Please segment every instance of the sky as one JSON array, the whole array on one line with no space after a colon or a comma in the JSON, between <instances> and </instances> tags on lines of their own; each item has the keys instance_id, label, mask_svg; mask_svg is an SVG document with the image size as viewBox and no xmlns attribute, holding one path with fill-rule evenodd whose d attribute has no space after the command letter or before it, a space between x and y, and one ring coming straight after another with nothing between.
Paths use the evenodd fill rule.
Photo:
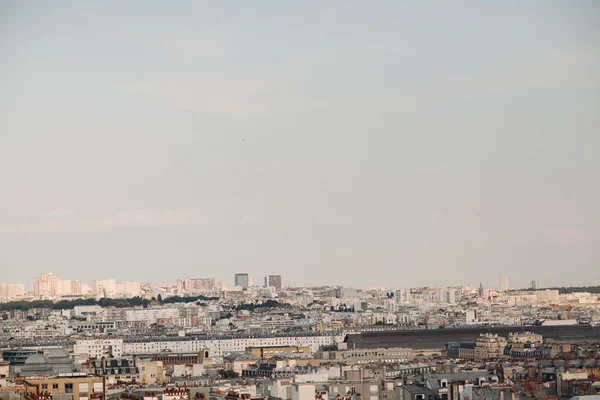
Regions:
<instances>
[{"instance_id":1,"label":"sky","mask_svg":"<svg viewBox=\"0 0 600 400\"><path fill-rule=\"evenodd\" d=\"M33 277L46 270L74 280L112 279L174 284L177 279L211 277L233 284L233 273L244 271L260 284L266 274L282 274L284 285L340 285L357 287L474 284L498 288L500 275L508 275L510 287L522 287L535 278L540 286L600 285L600 3L596 1L409 2L387 1L178 1L24 2L0 1L0 283L25 283L31 289Z\"/></svg>"}]
</instances>

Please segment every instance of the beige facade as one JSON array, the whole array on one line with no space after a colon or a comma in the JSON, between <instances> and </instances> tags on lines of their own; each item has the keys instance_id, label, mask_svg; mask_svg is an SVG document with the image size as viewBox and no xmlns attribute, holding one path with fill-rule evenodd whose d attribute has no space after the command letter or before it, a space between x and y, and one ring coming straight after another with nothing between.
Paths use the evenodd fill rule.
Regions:
<instances>
[{"instance_id":1,"label":"beige facade","mask_svg":"<svg viewBox=\"0 0 600 400\"><path fill-rule=\"evenodd\" d=\"M412 349L406 348L378 348L374 349L362 349L340 350L328 350L324 349L317 352L316 356L323 361L330 362L343 362L349 364L364 364L376 362L401 362L409 360L413 358Z\"/></svg>"},{"instance_id":2,"label":"beige facade","mask_svg":"<svg viewBox=\"0 0 600 400\"><path fill-rule=\"evenodd\" d=\"M93 376L89 376L82 374L73 373L72 376L62 376L46 378L34 378L25 380L25 384L28 392L39 394L48 394L52 395L59 394L72 394L74 400L105 399L105 385L103 377Z\"/></svg>"},{"instance_id":3,"label":"beige facade","mask_svg":"<svg viewBox=\"0 0 600 400\"><path fill-rule=\"evenodd\" d=\"M310 346L262 346L258 347L247 347L246 352L256 357L263 358L270 358L276 355L283 353L301 353L310 354L311 350Z\"/></svg>"},{"instance_id":4,"label":"beige facade","mask_svg":"<svg viewBox=\"0 0 600 400\"><path fill-rule=\"evenodd\" d=\"M143 361L137 360L137 364L139 369L140 379L142 383L151 384L156 384L163 385L163 376L164 366L162 361L155 361L145 360Z\"/></svg>"},{"instance_id":5,"label":"beige facade","mask_svg":"<svg viewBox=\"0 0 600 400\"><path fill-rule=\"evenodd\" d=\"M504 350L507 344L506 338L496 335L498 334L485 333L487 334L481 334L479 338L476 339L475 352L475 360L496 359L504 357Z\"/></svg>"}]
</instances>

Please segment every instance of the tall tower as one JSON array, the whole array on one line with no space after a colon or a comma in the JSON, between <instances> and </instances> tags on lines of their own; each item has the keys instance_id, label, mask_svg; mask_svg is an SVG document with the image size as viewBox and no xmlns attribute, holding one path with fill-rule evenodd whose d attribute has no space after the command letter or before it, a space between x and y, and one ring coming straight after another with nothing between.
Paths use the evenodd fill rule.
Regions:
<instances>
[{"instance_id":1,"label":"tall tower","mask_svg":"<svg viewBox=\"0 0 600 400\"><path fill-rule=\"evenodd\" d=\"M234 280L235 286L240 286L244 289L247 289L249 286L249 275L245 273L236 273L235 276Z\"/></svg>"},{"instance_id":2,"label":"tall tower","mask_svg":"<svg viewBox=\"0 0 600 400\"><path fill-rule=\"evenodd\" d=\"M500 279L500 291L504 292L508 291L508 277L506 276L501 276Z\"/></svg>"},{"instance_id":3,"label":"tall tower","mask_svg":"<svg viewBox=\"0 0 600 400\"><path fill-rule=\"evenodd\" d=\"M535 280L531 280L530 284L530 288L533 290L536 290L537 288L537 282Z\"/></svg>"},{"instance_id":4,"label":"tall tower","mask_svg":"<svg viewBox=\"0 0 600 400\"><path fill-rule=\"evenodd\" d=\"M481 281L480 284L478 291L479 296L482 297L484 296L484 289Z\"/></svg>"},{"instance_id":5,"label":"tall tower","mask_svg":"<svg viewBox=\"0 0 600 400\"><path fill-rule=\"evenodd\" d=\"M279 290L282 286L282 282L281 275L270 275L265 277L265 286L268 287L274 287Z\"/></svg>"}]
</instances>

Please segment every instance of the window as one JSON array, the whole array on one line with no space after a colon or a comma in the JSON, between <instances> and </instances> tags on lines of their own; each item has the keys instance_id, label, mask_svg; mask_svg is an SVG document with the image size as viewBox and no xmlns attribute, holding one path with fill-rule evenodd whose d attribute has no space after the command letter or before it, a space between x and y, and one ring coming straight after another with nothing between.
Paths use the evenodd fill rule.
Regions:
<instances>
[{"instance_id":1,"label":"window","mask_svg":"<svg viewBox=\"0 0 600 400\"><path fill-rule=\"evenodd\" d=\"M65 383L65 393L73 393L73 383Z\"/></svg>"},{"instance_id":2,"label":"window","mask_svg":"<svg viewBox=\"0 0 600 400\"><path fill-rule=\"evenodd\" d=\"M42 390L46 390L48 389L48 385L46 384L42 384L41 386Z\"/></svg>"},{"instance_id":3,"label":"window","mask_svg":"<svg viewBox=\"0 0 600 400\"><path fill-rule=\"evenodd\" d=\"M53 384L53 389L58 389L59 385L57 384Z\"/></svg>"}]
</instances>

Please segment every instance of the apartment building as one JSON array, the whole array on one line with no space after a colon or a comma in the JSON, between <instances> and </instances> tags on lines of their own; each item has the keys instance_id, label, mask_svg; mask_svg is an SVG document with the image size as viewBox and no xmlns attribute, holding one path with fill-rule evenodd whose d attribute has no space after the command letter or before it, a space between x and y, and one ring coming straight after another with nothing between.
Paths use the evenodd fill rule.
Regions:
<instances>
[{"instance_id":1,"label":"apartment building","mask_svg":"<svg viewBox=\"0 0 600 400\"><path fill-rule=\"evenodd\" d=\"M52 396L55 395L71 395L69 396L60 396L64 399L77 400L82 400L95 399L102 400L106 398L105 386L103 377L94 376L90 376L85 373L73 373L69 374L60 374L54 377L25 379L25 385L27 392L37 395L47 394Z\"/></svg>"},{"instance_id":2,"label":"apartment building","mask_svg":"<svg viewBox=\"0 0 600 400\"><path fill-rule=\"evenodd\" d=\"M108 356L121 357L123 354L124 347L123 343L123 339L77 339L74 348L74 354L87 354L88 357L93 358L99 358Z\"/></svg>"},{"instance_id":3,"label":"apartment building","mask_svg":"<svg viewBox=\"0 0 600 400\"><path fill-rule=\"evenodd\" d=\"M412 349L404 348L386 348L364 349L348 349L344 347L345 343L342 343L337 346L329 347L325 346L317 351L316 357L324 361L333 362L343 362L347 364L365 364L377 362L403 362L413 358Z\"/></svg>"}]
</instances>

